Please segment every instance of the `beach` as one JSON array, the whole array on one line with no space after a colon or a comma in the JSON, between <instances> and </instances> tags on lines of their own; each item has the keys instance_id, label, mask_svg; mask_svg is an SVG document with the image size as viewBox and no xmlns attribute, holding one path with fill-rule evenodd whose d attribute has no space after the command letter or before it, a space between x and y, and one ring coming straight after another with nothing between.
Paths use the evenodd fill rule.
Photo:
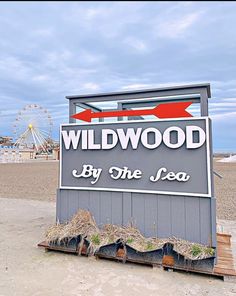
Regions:
<instances>
[{"instance_id":1,"label":"beach","mask_svg":"<svg viewBox=\"0 0 236 296\"><path fill-rule=\"evenodd\" d=\"M42 249L37 247L37 243L44 239L44 234L49 225L55 223L55 203L48 201L0 198L0 224L1 232L0 249L0 296L42 296L46 295L55 296L118 296L122 295L141 296L187 296L214 296L218 295L225 296L233 296L236 292L236 284L232 282L225 282L220 279L207 276L182 272L168 272L161 269L142 265L104 260L97 260L93 257L83 257L55 252L46 252Z\"/></svg>"},{"instance_id":2,"label":"beach","mask_svg":"<svg viewBox=\"0 0 236 296\"><path fill-rule=\"evenodd\" d=\"M59 162L35 162L27 163L0 164L0 224L1 232L0 249L0 296L41 296L45 295L82 296L90 295L99 296L117 295L152 296L161 295L170 296L174 295L179 296L185 295L210 296L220 295L231 296L236 295L236 282L225 282L218 278L183 272L168 272L158 268L128 263L124 264L106 260L96 260L94 256L90 258L54 252L46 252L42 249L37 247L38 243L44 240L46 228L55 223L56 200L56 189L58 185ZM236 204L235 200L236 184L236 164L214 162L214 169L223 176L223 180L215 177L217 204L217 221L227 231L232 232L232 244L234 255L236 250Z\"/></svg>"}]
</instances>

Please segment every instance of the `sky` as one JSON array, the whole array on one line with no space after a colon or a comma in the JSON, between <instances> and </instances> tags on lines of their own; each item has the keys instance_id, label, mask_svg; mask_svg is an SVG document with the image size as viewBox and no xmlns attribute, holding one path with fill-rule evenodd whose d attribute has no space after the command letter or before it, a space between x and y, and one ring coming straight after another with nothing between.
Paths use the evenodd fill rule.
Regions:
<instances>
[{"instance_id":1,"label":"sky","mask_svg":"<svg viewBox=\"0 0 236 296\"><path fill-rule=\"evenodd\" d=\"M59 123L68 123L68 102L65 98L66 95L74 95L160 87L199 83L210 83L212 96L209 100L209 113L213 123L213 147L215 152L225 151L236 152L236 8L236 2L79 2L0 2L0 135L13 135L15 121L18 111L28 104L39 104L51 114L53 122L53 137L57 140L59 132Z\"/></svg>"}]
</instances>

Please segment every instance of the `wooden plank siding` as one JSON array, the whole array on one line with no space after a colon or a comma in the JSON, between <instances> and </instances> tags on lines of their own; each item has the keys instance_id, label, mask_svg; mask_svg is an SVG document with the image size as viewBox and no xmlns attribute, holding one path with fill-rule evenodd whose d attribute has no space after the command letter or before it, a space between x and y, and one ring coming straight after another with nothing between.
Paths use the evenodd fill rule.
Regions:
<instances>
[{"instance_id":1,"label":"wooden plank siding","mask_svg":"<svg viewBox=\"0 0 236 296\"><path fill-rule=\"evenodd\" d=\"M100 228L107 223L126 225L132 222L146 237L168 237L173 236L204 244L210 244L213 240L213 247L215 241L211 231L212 227L211 222L211 198L149 194L100 191L72 190L62 190L58 190L57 197L56 219L62 222L69 221L79 208L90 210Z\"/></svg>"}]
</instances>

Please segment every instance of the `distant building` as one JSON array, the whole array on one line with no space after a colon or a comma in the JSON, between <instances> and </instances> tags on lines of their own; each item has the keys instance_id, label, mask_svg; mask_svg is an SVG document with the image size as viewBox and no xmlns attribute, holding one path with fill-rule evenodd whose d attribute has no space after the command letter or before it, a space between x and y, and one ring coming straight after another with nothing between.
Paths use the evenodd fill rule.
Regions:
<instances>
[{"instance_id":1,"label":"distant building","mask_svg":"<svg viewBox=\"0 0 236 296\"><path fill-rule=\"evenodd\" d=\"M13 144L13 138L9 136L0 136L0 145L5 146L12 146Z\"/></svg>"},{"instance_id":2,"label":"distant building","mask_svg":"<svg viewBox=\"0 0 236 296\"><path fill-rule=\"evenodd\" d=\"M35 159L36 153L35 155L35 150L31 149L22 149L22 150L15 147L0 146L0 163L6 163L19 162L23 162L29 160Z\"/></svg>"},{"instance_id":3,"label":"distant building","mask_svg":"<svg viewBox=\"0 0 236 296\"><path fill-rule=\"evenodd\" d=\"M52 151L53 159L55 160L59 160L60 158L60 148L58 147L54 148Z\"/></svg>"}]
</instances>

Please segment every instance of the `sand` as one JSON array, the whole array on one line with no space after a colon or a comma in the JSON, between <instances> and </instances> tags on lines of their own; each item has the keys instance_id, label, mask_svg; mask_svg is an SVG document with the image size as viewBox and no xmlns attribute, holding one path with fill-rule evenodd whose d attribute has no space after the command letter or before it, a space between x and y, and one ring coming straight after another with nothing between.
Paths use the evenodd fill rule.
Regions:
<instances>
[{"instance_id":1,"label":"sand","mask_svg":"<svg viewBox=\"0 0 236 296\"><path fill-rule=\"evenodd\" d=\"M217 218L222 219L232 220L236 220L236 163L224 163L214 162L214 170L221 175L222 175L223 178L221 179L215 176L214 178L215 180L215 194L217 201Z\"/></svg>"},{"instance_id":2,"label":"sand","mask_svg":"<svg viewBox=\"0 0 236 296\"><path fill-rule=\"evenodd\" d=\"M56 197L56 190L58 186L59 166L59 162L52 162L47 162L24 163L18 164L0 164L0 197L17 198L32 199L50 201L55 201ZM214 161L214 170L223 176L223 180L215 176L215 195L217 199L217 218L221 219L236 220L236 163L221 163Z\"/></svg>"},{"instance_id":3,"label":"sand","mask_svg":"<svg viewBox=\"0 0 236 296\"><path fill-rule=\"evenodd\" d=\"M116 296L120 295L139 296L195 296L231 296L236 295L236 284L227 282L208 276L202 276L194 274L177 272L168 272L160 269L134 264L124 264L106 260L95 260L94 257L90 258L54 252L46 252L42 249L37 247L37 243L43 239L43 235L47 227L55 221L55 203L53 202L32 200L0 198L0 225L1 231L0 250L0 296L108 296L112 295Z\"/></svg>"},{"instance_id":4,"label":"sand","mask_svg":"<svg viewBox=\"0 0 236 296\"><path fill-rule=\"evenodd\" d=\"M41 162L19 163L0 163L0 197L15 198L33 199L40 200L55 201L56 197L56 190L58 186L59 170L59 161L49 161L47 162Z\"/></svg>"},{"instance_id":5,"label":"sand","mask_svg":"<svg viewBox=\"0 0 236 296\"><path fill-rule=\"evenodd\" d=\"M55 201L58 184L59 162L37 162L35 163L11 164L0 164L0 228L1 232L0 249L0 296L41 296L48 295L79 296L134 295L141 296L163 295L167 296L172 295L180 296L184 295L211 296L219 295L224 296L236 295L236 284L223 282L222 280L210 277L178 272L169 272L135 264L125 264L104 260L98 260L53 252L47 252L37 247L37 243L43 240L46 229L55 222ZM233 252L236 257L236 221L236 195L236 164L226 163L215 163L215 170L222 175L223 179L215 178L217 202L217 217L225 220L218 220L218 227L232 233Z\"/></svg>"}]
</instances>

